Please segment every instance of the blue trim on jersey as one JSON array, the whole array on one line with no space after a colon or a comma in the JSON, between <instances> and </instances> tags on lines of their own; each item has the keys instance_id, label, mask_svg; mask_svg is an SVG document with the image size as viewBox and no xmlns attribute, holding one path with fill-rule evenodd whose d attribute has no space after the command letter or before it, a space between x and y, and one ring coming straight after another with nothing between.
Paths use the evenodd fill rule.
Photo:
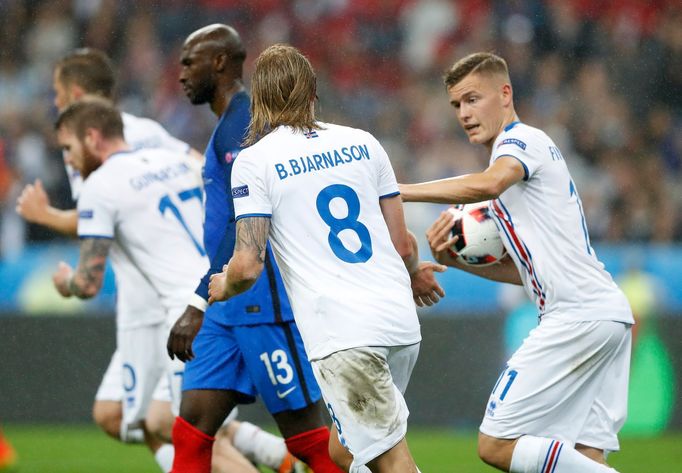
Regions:
<instances>
[{"instance_id":1,"label":"blue trim on jersey","mask_svg":"<svg viewBox=\"0 0 682 473\"><path fill-rule=\"evenodd\" d=\"M237 216L235 220L237 221L244 218L253 217L264 217L271 218L272 216L272 214L265 214L257 213L254 213L250 214L245 214L238 216Z\"/></svg>"},{"instance_id":2,"label":"blue trim on jersey","mask_svg":"<svg viewBox=\"0 0 682 473\"><path fill-rule=\"evenodd\" d=\"M497 157L495 160L499 159L503 157L510 157L515 159L521 163L524 169L524 176L523 180L526 181L529 179L529 171L527 165L521 159L514 155L509 154L505 154Z\"/></svg>"},{"instance_id":3,"label":"blue trim on jersey","mask_svg":"<svg viewBox=\"0 0 682 473\"><path fill-rule=\"evenodd\" d=\"M504 127L504 132L506 132L510 130L518 124L522 123L519 121L514 121Z\"/></svg>"},{"instance_id":4,"label":"blue trim on jersey","mask_svg":"<svg viewBox=\"0 0 682 473\"><path fill-rule=\"evenodd\" d=\"M394 197L400 195L400 191L396 192L380 196L379 199L389 198Z\"/></svg>"},{"instance_id":5,"label":"blue trim on jersey","mask_svg":"<svg viewBox=\"0 0 682 473\"><path fill-rule=\"evenodd\" d=\"M99 235L93 235L87 234L85 235L78 235L79 239L91 238L100 239L113 239L113 236Z\"/></svg>"}]
</instances>

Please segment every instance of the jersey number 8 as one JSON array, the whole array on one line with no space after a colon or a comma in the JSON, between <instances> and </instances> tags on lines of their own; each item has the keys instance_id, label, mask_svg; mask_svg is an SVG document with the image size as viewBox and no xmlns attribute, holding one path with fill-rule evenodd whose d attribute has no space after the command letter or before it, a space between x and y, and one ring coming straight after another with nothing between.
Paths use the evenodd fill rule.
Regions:
<instances>
[{"instance_id":1,"label":"jersey number 8","mask_svg":"<svg viewBox=\"0 0 682 473\"><path fill-rule=\"evenodd\" d=\"M351 187L336 183L325 188L318 194L316 201L316 207L321 218L330 228L328 239L332 252L341 260L348 263L363 263L369 260L373 254L370 233L366 226L358 221L360 210L360 201L357 194ZM344 230L350 230L357 234L361 244L360 248L354 252L345 247L338 235ZM348 214L345 218L339 219L332 215L330 207L331 201L335 198L340 198L345 201L348 209Z\"/></svg>"}]
</instances>

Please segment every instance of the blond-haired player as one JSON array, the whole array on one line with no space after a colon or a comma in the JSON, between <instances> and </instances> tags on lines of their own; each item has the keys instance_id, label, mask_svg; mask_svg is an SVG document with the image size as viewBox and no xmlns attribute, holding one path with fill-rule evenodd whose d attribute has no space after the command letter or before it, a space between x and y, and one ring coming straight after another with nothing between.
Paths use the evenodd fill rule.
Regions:
<instances>
[{"instance_id":1,"label":"blond-haired player","mask_svg":"<svg viewBox=\"0 0 682 473\"><path fill-rule=\"evenodd\" d=\"M584 473L613 471L605 465L605 453L619 449L617 434L626 417L632 314L626 299L597 258L590 243L581 202L563 156L551 139L543 131L520 122L514 108L512 90L506 62L492 53L476 53L463 58L452 66L444 78L450 102L471 143L484 145L490 154L490 166L483 172L425 183L399 186L404 200L443 203L464 203L491 200L490 208L510 257L496 265L480 268L460 264L446 252L454 242L449 233L454 221L445 212L426 232L431 248L439 261L493 280L523 285L537 307L540 322L508 362L491 393L479 433L479 454L484 461L502 470L517 473Z\"/></svg>"}]
</instances>

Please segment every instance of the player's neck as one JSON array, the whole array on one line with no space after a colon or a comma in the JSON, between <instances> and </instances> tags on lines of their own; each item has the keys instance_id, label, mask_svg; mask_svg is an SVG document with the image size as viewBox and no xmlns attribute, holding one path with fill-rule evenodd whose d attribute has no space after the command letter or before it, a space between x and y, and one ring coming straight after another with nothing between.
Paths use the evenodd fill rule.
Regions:
<instances>
[{"instance_id":1,"label":"player's neck","mask_svg":"<svg viewBox=\"0 0 682 473\"><path fill-rule=\"evenodd\" d=\"M498 131L485 145L489 153L491 153L493 145L501 133L505 131L509 125L520 120L515 112L516 111L511 111L511 113L506 116L502 122L500 127Z\"/></svg>"},{"instance_id":2,"label":"player's neck","mask_svg":"<svg viewBox=\"0 0 682 473\"><path fill-rule=\"evenodd\" d=\"M219 118L221 117L229 105L234 95L244 90L244 86L241 79L235 79L231 85L219 88L214 99L211 103L211 111Z\"/></svg>"},{"instance_id":3,"label":"player's neck","mask_svg":"<svg viewBox=\"0 0 682 473\"><path fill-rule=\"evenodd\" d=\"M104 162L114 155L119 153L131 151L130 145L120 138L115 140L107 141L102 143L102 162Z\"/></svg>"}]
</instances>

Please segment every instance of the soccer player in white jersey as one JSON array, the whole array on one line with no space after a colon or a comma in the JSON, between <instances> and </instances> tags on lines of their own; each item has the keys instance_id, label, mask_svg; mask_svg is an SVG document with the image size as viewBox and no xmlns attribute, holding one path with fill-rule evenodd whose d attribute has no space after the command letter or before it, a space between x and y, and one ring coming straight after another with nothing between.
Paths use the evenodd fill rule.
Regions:
<instances>
[{"instance_id":1,"label":"soccer player in white jersey","mask_svg":"<svg viewBox=\"0 0 682 473\"><path fill-rule=\"evenodd\" d=\"M188 274L197 277L205 271L207 260L201 243L201 226L202 196L190 166L181 155L160 149L132 150L123 138L123 124L120 114L109 101L93 98L73 103L60 114L57 124L57 135L68 162L86 178L78 203L78 231L80 239L80 261L75 271L62 262L54 276L55 286L64 297L93 298L101 287L106 259L110 255L116 277L117 289L117 349L122 369L119 383L123 382L122 417L119 428L121 438L125 440L128 431L141 428L146 431L144 422L153 392L164 375L171 379L182 372L183 364L170 362L165 355L164 342L170 327L184 307L184 301L193 291L192 285L187 283ZM153 298L145 291L139 292L136 283L144 280L153 290ZM147 444L154 451L161 447L161 442L145 434ZM170 384L178 387L173 398L179 407L179 382ZM145 305L161 310L140 310Z\"/></svg>"},{"instance_id":2,"label":"soccer player in white jersey","mask_svg":"<svg viewBox=\"0 0 682 473\"><path fill-rule=\"evenodd\" d=\"M315 121L316 77L308 60L293 47L275 44L258 57L252 79L252 115L247 143L253 145L241 152L234 165L231 183L237 221L235 251L224 271L210 277L210 302L225 300L248 289L262 272L266 243L270 239L313 370L330 413L336 434L330 437L330 451L335 462L350 472L418 472L405 441L408 412L403 395L418 353L421 338L414 300L431 305L443 294L432 274L442 266L418 261L415 238L407 231L395 177L388 156L375 138L366 131Z\"/></svg>"},{"instance_id":3,"label":"soccer player in white jersey","mask_svg":"<svg viewBox=\"0 0 682 473\"><path fill-rule=\"evenodd\" d=\"M520 122L515 112L507 65L503 59L491 53L474 53L455 63L444 77L451 104L471 143L484 145L490 153L490 165L485 171L426 183L399 186L404 200L443 203L464 203L491 200L491 210L510 257L495 265L483 268L461 265L446 251L456 240L450 236L453 220L445 213L426 231L432 251L440 262L497 281L523 285L538 309L539 324L510 359L491 393L479 433L479 454L484 461L502 470L517 473L607 472L605 453L619 449L617 434L626 417L632 314L627 300L597 258L590 242L581 202L565 161L558 148L544 132Z\"/></svg>"}]
</instances>

